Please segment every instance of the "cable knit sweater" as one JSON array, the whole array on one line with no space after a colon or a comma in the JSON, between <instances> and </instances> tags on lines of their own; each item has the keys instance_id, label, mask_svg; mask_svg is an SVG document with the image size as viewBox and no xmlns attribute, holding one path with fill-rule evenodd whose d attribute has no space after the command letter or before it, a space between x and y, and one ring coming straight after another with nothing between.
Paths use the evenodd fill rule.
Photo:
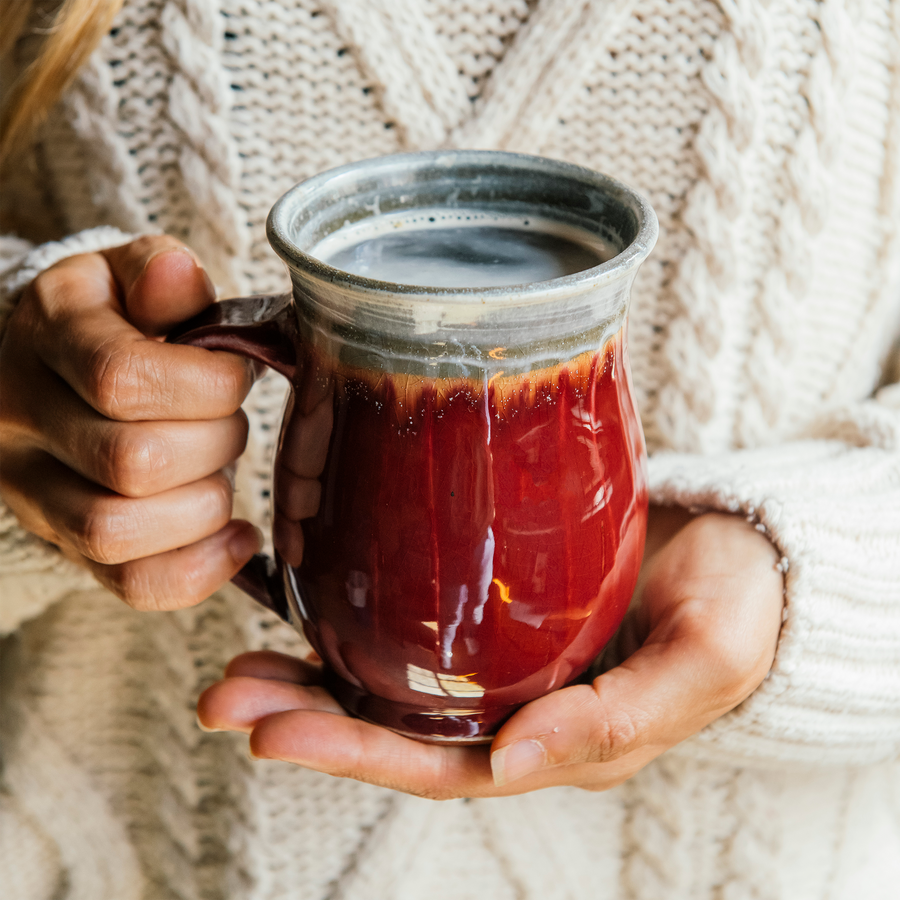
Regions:
<instances>
[{"instance_id":1,"label":"cable knit sweater","mask_svg":"<svg viewBox=\"0 0 900 900\"><path fill-rule=\"evenodd\" d=\"M247 761L240 736L200 733L192 715L195 699L232 655L249 647L299 650L299 638L230 588L192 609L162 614L135 614L18 526L7 510L0 515L3 770L0 797L0 893L9 900L276 900L377 900L494 898L592 900L889 900L900 885L900 393L890 355L900 332L900 1L876 0L130 0L4 190L3 203L18 232L0 243L4 312L36 273L64 256L123 242L132 234L163 229L193 246L223 292L280 290L287 278L263 236L266 210L290 184L336 164L398 150L458 146L510 149L568 159L606 172L644 191L658 212L662 236L636 282L630 328L635 385L649 447L654 500L745 514L770 536L781 554L787 590L784 625L771 675L745 703L614 790L599 795L558 788L519 798L438 804L276 763ZM285 388L272 376L257 385L247 405L254 437L239 474L239 513L267 522L270 460Z\"/></svg>"}]
</instances>

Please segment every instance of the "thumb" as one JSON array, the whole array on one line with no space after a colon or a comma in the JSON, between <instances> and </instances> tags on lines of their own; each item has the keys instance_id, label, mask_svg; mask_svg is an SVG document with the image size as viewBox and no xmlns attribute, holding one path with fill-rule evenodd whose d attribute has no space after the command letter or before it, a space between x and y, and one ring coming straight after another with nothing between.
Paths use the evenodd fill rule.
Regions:
<instances>
[{"instance_id":1,"label":"thumb","mask_svg":"<svg viewBox=\"0 0 900 900\"><path fill-rule=\"evenodd\" d=\"M495 785L499 787L526 776L568 766L611 763L633 755L642 758L638 767L694 733L739 702L725 697L716 682L713 663L695 648L690 649L681 641L645 645L625 662L595 679L591 685L576 685L544 696L520 709L500 730L492 745L491 766ZM611 766L601 779L605 788L625 778L615 778ZM589 772L575 778L570 771L563 780L567 783L595 780ZM631 772L633 765L620 767Z\"/></svg>"},{"instance_id":2,"label":"thumb","mask_svg":"<svg viewBox=\"0 0 900 900\"><path fill-rule=\"evenodd\" d=\"M119 288L126 318L146 336L163 336L175 325L203 310L215 300L215 289L207 274L190 249L180 242L168 235L155 235L140 238L126 245L104 252Z\"/></svg>"}]
</instances>

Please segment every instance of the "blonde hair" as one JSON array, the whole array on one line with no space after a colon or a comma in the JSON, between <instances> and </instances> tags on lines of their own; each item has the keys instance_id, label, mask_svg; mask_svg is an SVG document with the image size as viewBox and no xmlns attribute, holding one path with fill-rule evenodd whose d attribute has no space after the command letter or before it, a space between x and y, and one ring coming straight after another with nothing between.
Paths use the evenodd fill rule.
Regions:
<instances>
[{"instance_id":1,"label":"blonde hair","mask_svg":"<svg viewBox=\"0 0 900 900\"><path fill-rule=\"evenodd\" d=\"M111 26L113 20L123 4L123 0L62 0L51 26L39 29L45 36L35 59L11 87L0 111L0 169L28 141ZM0 18L6 25L0 38L0 59L13 53L19 39L28 31L34 0L0 0Z\"/></svg>"}]
</instances>

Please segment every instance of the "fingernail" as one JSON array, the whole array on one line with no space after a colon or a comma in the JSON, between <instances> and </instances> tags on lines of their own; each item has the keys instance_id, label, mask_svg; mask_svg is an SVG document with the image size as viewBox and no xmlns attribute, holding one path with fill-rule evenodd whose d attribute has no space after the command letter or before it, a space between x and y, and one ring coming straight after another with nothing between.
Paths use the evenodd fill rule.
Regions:
<instances>
[{"instance_id":1,"label":"fingernail","mask_svg":"<svg viewBox=\"0 0 900 900\"><path fill-rule=\"evenodd\" d=\"M263 545L263 535L260 529L254 525L249 528L242 528L229 539L228 550L234 561L247 561L256 553L260 551Z\"/></svg>"},{"instance_id":2,"label":"fingernail","mask_svg":"<svg viewBox=\"0 0 900 900\"><path fill-rule=\"evenodd\" d=\"M204 280L207 293L212 300L215 300L217 296L217 291L215 286L208 273L195 254L189 247L183 246L169 247L156 251L147 258L141 274L147 271L153 260L165 254L179 253L189 258L200 272Z\"/></svg>"},{"instance_id":3,"label":"fingernail","mask_svg":"<svg viewBox=\"0 0 900 900\"><path fill-rule=\"evenodd\" d=\"M255 754L252 748L252 744L248 742L246 753L248 759L253 762L264 759L268 759L268 757Z\"/></svg>"},{"instance_id":4,"label":"fingernail","mask_svg":"<svg viewBox=\"0 0 900 900\"><path fill-rule=\"evenodd\" d=\"M146 258L141 274L146 273L154 260L164 255L177 253L189 257L193 263L199 267L199 264L190 250L185 247L173 247L169 246L155 251L150 256Z\"/></svg>"},{"instance_id":5,"label":"fingernail","mask_svg":"<svg viewBox=\"0 0 900 900\"><path fill-rule=\"evenodd\" d=\"M223 729L214 728L210 728L206 726L200 721L199 716L196 716L196 723L200 730L206 733L215 733L223 731Z\"/></svg>"},{"instance_id":6,"label":"fingernail","mask_svg":"<svg viewBox=\"0 0 900 900\"><path fill-rule=\"evenodd\" d=\"M499 787L521 778L538 770L546 764L546 752L544 746L539 741L531 739L522 739L514 742L492 753L491 758L491 765L494 784Z\"/></svg>"}]
</instances>

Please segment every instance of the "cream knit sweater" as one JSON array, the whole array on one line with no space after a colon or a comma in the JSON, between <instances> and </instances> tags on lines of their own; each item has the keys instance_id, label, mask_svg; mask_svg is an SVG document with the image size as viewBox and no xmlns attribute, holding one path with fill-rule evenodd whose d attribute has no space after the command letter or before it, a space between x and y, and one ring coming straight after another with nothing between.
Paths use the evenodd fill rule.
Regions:
<instances>
[{"instance_id":1,"label":"cream knit sweater","mask_svg":"<svg viewBox=\"0 0 900 900\"><path fill-rule=\"evenodd\" d=\"M450 145L511 149L567 159L610 173L647 194L660 216L661 241L636 283L630 327L634 378L649 446L655 500L744 513L775 541L786 573L786 619L772 673L748 701L617 788L601 795L559 788L508 800L433 803L271 762L249 763L239 736L202 734L194 723L194 700L233 654L252 646L297 650L300 639L231 589L194 608L167 614L135 614L0 514L3 779L0 795L0 893L7 900L408 900L417 899L618 900L894 900L900 887L900 390L889 359L900 331L900 1L878 0L130 0L2 196L26 235L0 241L4 310L38 271L67 255L124 242L130 234L164 229L194 246L224 293L281 289L286 275L264 240L264 214L281 192L300 179L346 161L394 151ZM271 376L257 386L248 403L255 439L240 473L242 513L267 521L270 459L284 388Z\"/></svg>"}]
</instances>

